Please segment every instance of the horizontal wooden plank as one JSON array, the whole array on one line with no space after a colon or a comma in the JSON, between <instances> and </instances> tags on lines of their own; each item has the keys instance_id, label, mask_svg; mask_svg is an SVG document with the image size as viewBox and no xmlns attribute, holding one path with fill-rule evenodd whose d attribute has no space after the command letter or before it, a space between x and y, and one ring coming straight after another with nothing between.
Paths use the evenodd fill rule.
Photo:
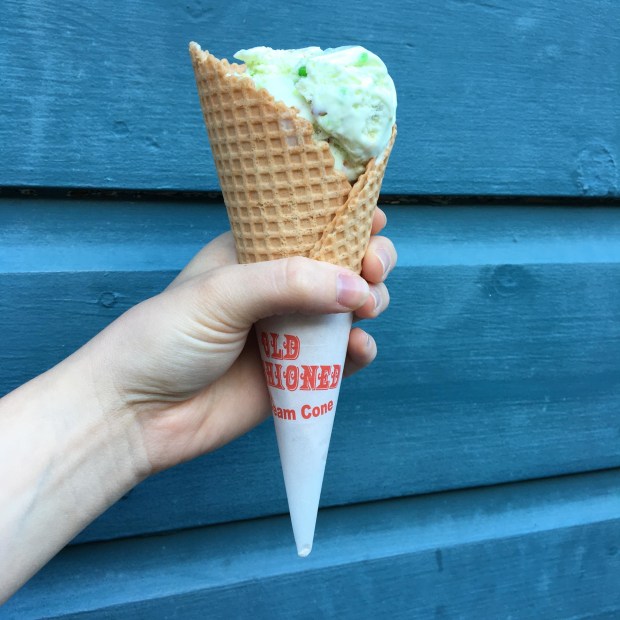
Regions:
<instances>
[{"instance_id":1,"label":"horizontal wooden plank","mask_svg":"<svg viewBox=\"0 0 620 620\"><path fill-rule=\"evenodd\" d=\"M55 273L141 271L179 271L201 247L229 228L224 204L165 201L134 202L107 200L0 199L0 273Z\"/></svg>"},{"instance_id":2,"label":"horizontal wooden plank","mask_svg":"<svg viewBox=\"0 0 620 620\"><path fill-rule=\"evenodd\" d=\"M618 451L620 395L620 209L388 207L389 230L402 258L391 280L392 305L383 318L367 325L378 341L380 356L370 369L345 382L336 420L322 497L325 506L620 466ZM27 201L0 200L0 336L0 394L59 361L131 305L161 290L200 245L227 225L222 207L195 204ZM78 540L97 540L275 514L287 510L273 431L269 422L224 449L150 478L98 519Z\"/></svg>"},{"instance_id":3,"label":"horizontal wooden plank","mask_svg":"<svg viewBox=\"0 0 620 620\"><path fill-rule=\"evenodd\" d=\"M165 200L126 200L11 198L0 198L0 273L56 273L178 270L206 243L229 228L223 203ZM614 207L569 207L536 205L509 206L501 203L494 206L432 206L421 204L381 205L389 216L386 232L397 246L400 267L422 267L547 264L592 264L620 262L620 201Z\"/></svg>"},{"instance_id":4,"label":"horizontal wooden plank","mask_svg":"<svg viewBox=\"0 0 620 620\"><path fill-rule=\"evenodd\" d=\"M545 618L566 619L616 617L620 614L620 470L382 502L320 511L314 551L307 559L297 558L286 518L279 517L206 528L168 535L76 546L65 550L0 610L0 618L98 618L121 617L246 618L281 618L477 618Z\"/></svg>"},{"instance_id":5,"label":"horizontal wooden plank","mask_svg":"<svg viewBox=\"0 0 620 620\"><path fill-rule=\"evenodd\" d=\"M153 0L107 3L94 7L79 0L51 4L42 0L5 0L0 25L0 145L0 185L131 188L217 189L217 180L209 152L186 46L192 38L218 55L230 57L238 48L266 44L276 47L361 43L381 55L389 66L399 92L398 137L383 189L392 194L619 195L620 127L617 112L620 107L620 5L613 0L547 2L543 0L443 0L431 4L396 0L381 7L349 1L290 2L284 11L277 0L265 0L261 5Z\"/></svg>"}]
</instances>

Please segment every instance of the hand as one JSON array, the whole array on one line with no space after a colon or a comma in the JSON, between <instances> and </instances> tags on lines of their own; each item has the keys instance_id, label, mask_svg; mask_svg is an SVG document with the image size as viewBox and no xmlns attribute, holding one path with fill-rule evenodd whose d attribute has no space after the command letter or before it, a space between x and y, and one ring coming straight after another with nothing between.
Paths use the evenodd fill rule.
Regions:
<instances>
[{"instance_id":1,"label":"hand","mask_svg":"<svg viewBox=\"0 0 620 620\"><path fill-rule=\"evenodd\" d=\"M162 469L220 447L268 417L270 409L256 339L251 328L254 322L267 316L293 312L320 313L356 311L356 318L374 318L388 306L389 296L383 281L396 262L396 253L389 239L375 235L385 226L386 216L378 208L373 222L373 234L363 263L362 278L343 268L302 258L296 258L246 265L237 264L232 236L228 233L211 242L196 256L163 293L140 304L123 315L89 344L100 400L113 398L116 408L134 416L139 425L148 461L147 473ZM364 367L377 355L373 338L357 327L351 330L345 367L345 376Z\"/></svg>"},{"instance_id":2,"label":"hand","mask_svg":"<svg viewBox=\"0 0 620 620\"><path fill-rule=\"evenodd\" d=\"M94 518L150 473L215 449L263 420L269 413L269 401L252 325L260 318L290 312L323 313L355 311L358 318L373 318L386 308L390 299L383 281L397 259L390 240L375 235L386 223L383 212L376 210L371 240L363 262L362 278L345 269L299 257L250 265L237 265L231 235L223 235L205 247L164 292L129 310L83 347L56 366L0 399L0 507L0 550L0 604ZM345 375L370 364L377 351L373 339L356 327L350 333Z\"/></svg>"}]
</instances>

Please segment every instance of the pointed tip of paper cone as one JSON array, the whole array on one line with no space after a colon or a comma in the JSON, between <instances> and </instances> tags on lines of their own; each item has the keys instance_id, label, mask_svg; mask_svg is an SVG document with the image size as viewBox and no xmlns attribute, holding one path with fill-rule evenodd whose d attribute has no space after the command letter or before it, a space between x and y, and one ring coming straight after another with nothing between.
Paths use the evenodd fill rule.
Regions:
<instances>
[{"instance_id":1,"label":"pointed tip of paper cone","mask_svg":"<svg viewBox=\"0 0 620 620\"><path fill-rule=\"evenodd\" d=\"M296 315L274 317L260 321L256 326L273 410L273 417L291 519L298 555L305 558L311 552L325 468L339 393L352 317L351 313L336 315L306 316ZM285 384L282 379L281 371L285 373ZM281 365L270 360L282 360Z\"/></svg>"},{"instance_id":2,"label":"pointed tip of paper cone","mask_svg":"<svg viewBox=\"0 0 620 620\"><path fill-rule=\"evenodd\" d=\"M300 558L304 558L308 556L311 552L312 548L312 544L307 544L300 547L298 547L298 555Z\"/></svg>"}]
</instances>

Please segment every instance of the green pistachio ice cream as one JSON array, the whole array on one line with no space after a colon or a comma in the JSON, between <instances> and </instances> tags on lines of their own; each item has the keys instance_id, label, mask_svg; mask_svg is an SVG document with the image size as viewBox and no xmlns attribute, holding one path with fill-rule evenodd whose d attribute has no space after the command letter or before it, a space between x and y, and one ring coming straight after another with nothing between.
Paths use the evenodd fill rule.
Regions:
<instances>
[{"instance_id":1,"label":"green pistachio ice cream","mask_svg":"<svg viewBox=\"0 0 620 620\"><path fill-rule=\"evenodd\" d=\"M355 181L364 170L369 160L381 156L390 139L397 105L395 87L385 65L378 56L360 46L346 46L322 50L318 46L292 50L276 50L266 47L257 47L237 52L234 57L246 64L245 76L249 76L258 88L264 88L277 100L297 109L300 115L312 123L316 138L326 140L334 157L337 169L342 170L350 181Z\"/></svg>"}]
</instances>

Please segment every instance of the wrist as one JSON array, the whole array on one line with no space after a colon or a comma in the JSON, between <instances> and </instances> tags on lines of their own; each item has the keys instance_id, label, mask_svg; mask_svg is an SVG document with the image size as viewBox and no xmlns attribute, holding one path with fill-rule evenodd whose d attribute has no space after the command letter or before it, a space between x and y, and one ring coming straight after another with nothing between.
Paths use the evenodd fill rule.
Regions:
<instances>
[{"instance_id":1,"label":"wrist","mask_svg":"<svg viewBox=\"0 0 620 620\"><path fill-rule=\"evenodd\" d=\"M112 362L108 360L101 342L96 338L50 371L53 387L59 402L65 403L65 410L72 415L65 416L64 425L72 418L75 440L84 439L90 456L102 466L101 471L105 470L110 477L112 493L114 487L122 488L122 494L152 473L150 464L143 446L142 433L137 414L120 392L116 389ZM58 371L59 377L53 376Z\"/></svg>"},{"instance_id":2,"label":"wrist","mask_svg":"<svg viewBox=\"0 0 620 620\"><path fill-rule=\"evenodd\" d=\"M10 580L0 585L0 600L20 585L88 524L142 479L146 475L145 460L140 449L139 435L134 420L108 396L102 397L105 392L93 377L91 354L80 351L49 371L31 381L0 400L0 478L3 482L0 491L0 574L10 575Z\"/></svg>"}]
</instances>

